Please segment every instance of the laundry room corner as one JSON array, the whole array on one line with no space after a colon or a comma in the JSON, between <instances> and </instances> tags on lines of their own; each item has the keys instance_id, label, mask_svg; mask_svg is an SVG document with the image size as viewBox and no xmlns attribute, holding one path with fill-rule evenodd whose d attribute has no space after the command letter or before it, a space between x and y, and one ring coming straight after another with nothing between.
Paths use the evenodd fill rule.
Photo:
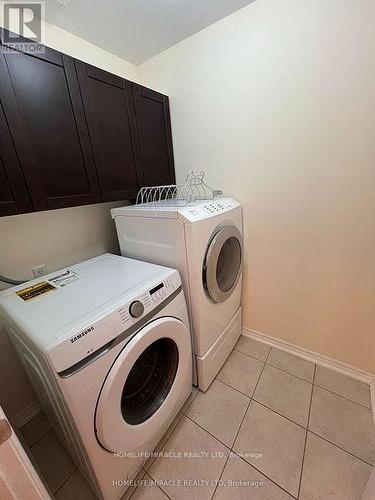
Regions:
<instances>
[{"instance_id":1,"label":"laundry room corner","mask_svg":"<svg viewBox=\"0 0 375 500\"><path fill-rule=\"evenodd\" d=\"M117 206L123 206L127 202L115 202L98 205L6 217L0 218L0 231L2 243L0 247L0 260L6 268L8 274L16 279L27 280L32 278L32 268L41 264L46 264L49 273L62 267L106 252L119 253L116 231L110 217L110 209ZM0 324L1 364L4 376L0 380L0 395L2 407L14 424L20 426L27 422L40 408L36 402L34 393L21 367L4 328ZM1 288L6 289L4 283Z\"/></svg>"}]
</instances>

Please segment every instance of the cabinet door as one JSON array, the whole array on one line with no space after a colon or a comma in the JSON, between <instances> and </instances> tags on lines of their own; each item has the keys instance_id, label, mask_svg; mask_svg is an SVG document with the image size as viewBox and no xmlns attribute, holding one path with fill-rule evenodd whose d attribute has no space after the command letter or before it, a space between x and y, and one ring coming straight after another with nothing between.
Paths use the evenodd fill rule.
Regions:
<instances>
[{"instance_id":1,"label":"cabinet door","mask_svg":"<svg viewBox=\"0 0 375 500\"><path fill-rule=\"evenodd\" d=\"M136 133L135 129L131 130L131 124L134 128L134 114L131 97L131 84L119 77L79 61L75 61L84 105L94 157L103 198L105 201L129 199L134 198L143 181L141 169L137 170L134 154L132 135Z\"/></svg>"},{"instance_id":2,"label":"cabinet door","mask_svg":"<svg viewBox=\"0 0 375 500\"><path fill-rule=\"evenodd\" d=\"M175 182L175 178L172 143L168 97L164 95L136 84L132 84L134 102L138 134L138 159L142 167L144 178L145 186L170 184Z\"/></svg>"},{"instance_id":3,"label":"cabinet door","mask_svg":"<svg viewBox=\"0 0 375 500\"><path fill-rule=\"evenodd\" d=\"M49 209L93 203L101 200L99 188L81 99L73 59L43 46L44 53L33 55L26 53L5 53L0 56L0 97L3 101L4 109L7 120L34 205L37 210Z\"/></svg>"},{"instance_id":4,"label":"cabinet door","mask_svg":"<svg viewBox=\"0 0 375 500\"><path fill-rule=\"evenodd\" d=\"M30 211L33 209L31 203L24 178L18 160L4 115L1 103L0 104L0 216L9 215Z\"/></svg>"}]
</instances>

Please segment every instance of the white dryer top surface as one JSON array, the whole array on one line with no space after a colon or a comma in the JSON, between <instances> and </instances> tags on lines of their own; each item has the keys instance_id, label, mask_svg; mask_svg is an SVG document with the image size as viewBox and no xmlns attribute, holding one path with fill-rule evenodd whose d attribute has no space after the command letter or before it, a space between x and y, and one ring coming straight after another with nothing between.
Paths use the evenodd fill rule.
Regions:
<instances>
[{"instance_id":1,"label":"white dryer top surface","mask_svg":"<svg viewBox=\"0 0 375 500\"><path fill-rule=\"evenodd\" d=\"M177 272L173 269L128 258L107 254L100 256L47 275L23 284L8 289L0 293L0 313L14 323L30 338L42 348L52 345L59 339L68 335L83 320L100 317L110 312L120 304L138 296L151 287L165 280ZM20 291L41 283L46 283L44 287L55 286L52 290L34 297L29 300L25 300L16 294Z\"/></svg>"},{"instance_id":2,"label":"white dryer top surface","mask_svg":"<svg viewBox=\"0 0 375 500\"><path fill-rule=\"evenodd\" d=\"M241 203L230 197L220 196L210 200L205 200L189 204L185 206L161 205L157 203L149 203L115 208L111 210L112 219L121 216L167 218L177 218L187 223L200 221L229 211L240 207Z\"/></svg>"}]
</instances>

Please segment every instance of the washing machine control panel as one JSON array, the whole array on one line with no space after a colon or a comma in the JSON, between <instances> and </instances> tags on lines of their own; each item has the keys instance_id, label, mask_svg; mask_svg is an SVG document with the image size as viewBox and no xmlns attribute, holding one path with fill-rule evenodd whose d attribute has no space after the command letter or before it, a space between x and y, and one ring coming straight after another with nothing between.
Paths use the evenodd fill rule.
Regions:
<instances>
[{"instance_id":1,"label":"washing machine control panel","mask_svg":"<svg viewBox=\"0 0 375 500\"><path fill-rule=\"evenodd\" d=\"M122 333L124 329L129 328L156 307L161 304L180 286L181 282L180 275L176 271L174 274L152 286L139 295L120 307L113 313L112 318L115 327L118 333Z\"/></svg>"},{"instance_id":2,"label":"washing machine control panel","mask_svg":"<svg viewBox=\"0 0 375 500\"><path fill-rule=\"evenodd\" d=\"M112 340L141 321L145 316L163 303L181 284L181 280L178 271L173 271L161 281L151 282L142 289L139 294L134 296L120 306L96 320L90 323L83 321L79 327L72 329L71 334L49 350L48 355L50 362L60 376L64 376L65 372L75 369L76 364L89 357Z\"/></svg>"}]
</instances>

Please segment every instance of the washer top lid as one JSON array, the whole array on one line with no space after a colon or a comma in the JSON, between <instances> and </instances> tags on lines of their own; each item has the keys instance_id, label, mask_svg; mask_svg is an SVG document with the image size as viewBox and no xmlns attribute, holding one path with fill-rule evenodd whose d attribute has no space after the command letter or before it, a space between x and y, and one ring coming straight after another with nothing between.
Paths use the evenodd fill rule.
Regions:
<instances>
[{"instance_id":1,"label":"washer top lid","mask_svg":"<svg viewBox=\"0 0 375 500\"><path fill-rule=\"evenodd\" d=\"M240 207L242 205L233 198L224 196L218 196L211 200L205 200L194 202L182 207L167 205L161 205L157 203L150 203L120 207L111 210L111 214L114 219L119 216L145 217L162 218L177 218L185 222L194 222L212 217Z\"/></svg>"},{"instance_id":2,"label":"washer top lid","mask_svg":"<svg viewBox=\"0 0 375 500\"><path fill-rule=\"evenodd\" d=\"M69 334L83 319L89 321L108 314L122 303L132 299L156 284L163 281L178 271L172 269L133 259L107 254L100 256L55 272L23 284L8 289L0 293L0 313L16 324L29 337L40 347L56 344L57 339Z\"/></svg>"}]
</instances>

